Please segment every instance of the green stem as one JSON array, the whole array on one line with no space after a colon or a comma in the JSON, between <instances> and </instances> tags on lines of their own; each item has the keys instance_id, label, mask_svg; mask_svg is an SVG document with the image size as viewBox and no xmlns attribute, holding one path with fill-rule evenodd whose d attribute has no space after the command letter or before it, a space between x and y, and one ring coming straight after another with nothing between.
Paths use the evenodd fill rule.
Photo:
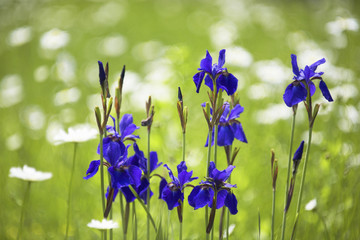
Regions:
<instances>
[{"instance_id":1,"label":"green stem","mask_svg":"<svg viewBox=\"0 0 360 240\"><path fill-rule=\"evenodd\" d=\"M281 240L284 240L285 235L286 221L286 211L285 211L287 200L287 195L289 187L289 182L291 169L292 151L293 142L295 126L296 115L296 111L293 111L292 120L291 134L290 139L289 154L288 163L287 174L287 178L285 186L284 209L283 214L282 229Z\"/></svg>"},{"instance_id":2,"label":"green stem","mask_svg":"<svg viewBox=\"0 0 360 240\"><path fill-rule=\"evenodd\" d=\"M130 184L129 187L129 188L133 194L138 200L140 204L143 208L147 214L147 215L150 220L152 224L156 234L155 235L157 234L157 230L154 219L152 217L150 213L145 205L142 201L142 200L134 189Z\"/></svg>"},{"instance_id":3,"label":"green stem","mask_svg":"<svg viewBox=\"0 0 360 240\"><path fill-rule=\"evenodd\" d=\"M227 210L227 217L226 232L226 239L228 240L229 238L229 230L230 216L230 212L228 208ZM228 182L231 183L231 176L229 176Z\"/></svg>"},{"instance_id":4,"label":"green stem","mask_svg":"<svg viewBox=\"0 0 360 240\"><path fill-rule=\"evenodd\" d=\"M326 225L325 219L324 218L319 212L315 210L316 214L318 215L322 222L324 227L324 229L326 233L326 239L329 240L331 239L328 229Z\"/></svg>"},{"instance_id":5,"label":"green stem","mask_svg":"<svg viewBox=\"0 0 360 240\"><path fill-rule=\"evenodd\" d=\"M273 240L274 238L274 231L275 215L275 207L276 193L276 189L273 189L272 200L272 216L271 231L271 239Z\"/></svg>"},{"instance_id":6,"label":"green stem","mask_svg":"<svg viewBox=\"0 0 360 240\"><path fill-rule=\"evenodd\" d=\"M183 132L182 143L182 160L185 161L185 142L186 144L185 139L186 141L185 136L185 132Z\"/></svg>"},{"instance_id":7,"label":"green stem","mask_svg":"<svg viewBox=\"0 0 360 240\"><path fill-rule=\"evenodd\" d=\"M179 221L180 225L180 231L179 240L182 240L182 231L183 227L182 229L183 225L183 221ZM181 208L181 215L183 219L183 208L184 206L183 201L180 206Z\"/></svg>"},{"instance_id":8,"label":"green stem","mask_svg":"<svg viewBox=\"0 0 360 240\"><path fill-rule=\"evenodd\" d=\"M206 175L208 178L209 174L208 169L210 165L211 157L211 151L212 135L212 129L209 130L208 139L208 145L207 160ZM205 230L208 224L208 206L205 206ZM206 240L209 240L209 235L210 234L206 233Z\"/></svg>"},{"instance_id":9,"label":"green stem","mask_svg":"<svg viewBox=\"0 0 360 240\"><path fill-rule=\"evenodd\" d=\"M18 240L20 239L23 225L24 218L25 212L27 208L26 206L29 198L31 182L29 180L28 183L24 197L20 218L19 227L17 237L16 239Z\"/></svg>"},{"instance_id":10,"label":"green stem","mask_svg":"<svg viewBox=\"0 0 360 240\"><path fill-rule=\"evenodd\" d=\"M121 194L119 194L120 210L122 223L123 237L125 237L125 226L124 222L125 224L124 215L123 200L123 195ZM121 193L121 191L118 192Z\"/></svg>"},{"instance_id":11,"label":"green stem","mask_svg":"<svg viewBox=\"0 0 360 240\"><path fill-rule=\"evenodd\" d=\"M67 220L66 229L65 240L68 239L69 226L70 220L70 207L71 201L72 185L74 173L75 166L76 152L77 148L77 144L78 143L74 142L74 149L73 156L72 167L69 184L68 192L67 209Z\"/></svg>"},{"instance_id":12,"label":"green stem","mask_svg":"<svg viewBox=\"0 0 360 240\"><path fill-rule=\"evenodd\" d=\"M102 212L102 216L105 210L105 199L104 182L104 176L103 157L103 135L101 132L100 137L100 169L101 187L101 191L102 207L103 211Z\"/></svg>"},{"instance_id":13,"label":"green stem","mask_svg":"<svg viewBox=\"0 0 360 240\"><path fill-rule=\"evenodd\" d=\"M297 222L300 216L300 212L302 197L304 184L305 180L307 165L309 157L310 151L311 142L312 136L312 127L313 126L309 127L308 144L306 152L306 155L303 168L302 176L301 180L299 193L297 205L296 216ZM293 228L293 236L295 236L296 228L297 224L295 224Z\"/></svg>"},{"instance_id":14,"label":"green stem","mask_svg":"<svg viewBox=\"0 0 360 240\"><path fill-rule=\"evenodd\" d=\"M136 209L136 204L134 200L133 205L133 240L137 240L137 224Z\"/></svg>"},{"instance_id":15,"label":"green stem","mask_svg":"<svg viewBox=\"0 0 360 240\"><path fill-rule=\"evenodd\" d=\"M150 186L147 190L147 212L149 213L147 217L147 240L151 239L150 238L150 216L151 218L150 211ZM147 178L150 185L150 128L148 128L148 137L147 141L148 145L147 160Z\"/></svg>"}]
</instances>

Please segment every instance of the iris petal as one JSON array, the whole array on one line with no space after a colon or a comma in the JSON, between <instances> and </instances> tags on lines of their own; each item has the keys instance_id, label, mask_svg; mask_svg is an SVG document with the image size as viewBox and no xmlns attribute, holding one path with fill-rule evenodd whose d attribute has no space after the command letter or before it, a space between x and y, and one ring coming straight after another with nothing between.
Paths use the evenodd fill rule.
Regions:
<instances>
[{"instance_id":1,"label":"iris petal","mask_svg":"<svg viewBox=\"0 0 360 240\"><path fill-rule=\"evenodd\" d=\"M228 96L230 96L234 94L236 92L238 84L238 79L233 75L229 73L228 73L226 77L225 74L220 75L217 80L218 87L221 88L227 92Z\"/></svg>"},{"instance_id":2,"label":"iris petal","mask_svg":"<svg viewBox=\"0 0 360 240\"><path fill-rule=\"evenodd\" d=\"M202 71L197 73L193 76L193 80L196 86L196 91L198 94L203 80L204 76L205 73Z\"/></svg>"},{"instance_id":3,"label":"iris petal","mask_svg":"<svg viewBox=\"0 0 360 240\"><path fill-rule=\"evenodd\" d=\"M299 70L297 62L297 56L295 54L291 54L292 69L294 74L297 76L299 76Z\"/></svg>"},{"instance_id":4,"label":"iris petal","mask_svg":"<svg viewBox=\"0 0 360 240\"><path fill-rule=\"evenodd\" d=\"M230 125L227 125L223 126L219 126L218 129L218 140L217 145L220 146L227 146L232 145L232 144L234 140L234 134Z\"/></svg>"},{"instance_id":5,"label":"iris petal","mask_svg":"<svg viewBox=\"0 0 360 240\"><path fill-rule=\"evenodd\" d=\"M92 177L96 174L99 168L100 164L100 160L95 160L91 162L87 171L86 172L87 176L83 177L83 179L87 180Z\"/></svg>"},{"instance_id":6,"label":"iris petal","mask_svg":"<svg viewBox=\"0 0 360 240\"><path fill-rule=\"evenodd\" d=\"M232 123L231 127L234 134L234 136L236 139L245 143L249 143L248 142L243 129L242 126L243 125L239 122L235 122L233 123Z\"/></svg>"},{"instance_id":7,"label":"iris petal","mask_svg":"<svg viewBox=\"0 0 360 240\"><path fill-rule=\"evenodd\" d=\"M205 58L201 60L200 65L201 70L205 71L206 72L211 73L212 71L212 58L208 51L206 51L206 56Z\"/></svg>"},{"instance_id":8,"label":"iris petal","mask_svg":"<svg viewBox=\"0 0 360 240\"><path fill-rule=\"evenodd\" d=\"M307 91L305 87L297 82L295 83L296 82L292 83L287 87L283 96L283 99L287 106L290 107L303 101L306 100L307 95Z\"/></svg>"},{"instance_id":9,"label":"iris petal","mask_svg":"<svg viewBox=\"0 0 360 240\"><path fill-rule=\"evenodd\" d=\"M218 63L218 67L221 68L222 68L225 63L225 51L227 50L223 49L221 50L220 50L219 54Z\"/></svg>"},{"instance_id":10,"label":"iris petal","mask_svg":"<svg viewBox=\"0 0 360 240\"><path fill-rule=\"evenodd\" d=\"M237 200L234 194L229 192L226 197L225 202L225 206L228 207L229 210L232 215L234 215L238 212L237 207Z\"/></svg>"},{"instance_id":11,"label":"iris petal","mask_svg":"<svg viewBox=\"0 0 360 240\"><path fill-rule=\"evenodd\" d=\"M240 104L236 104L234 108L231 110L228 120L232 120L240 117L240 115L244 110L244 106L243 108Z\"/></svg>"},{"instance_id":12,"label":"iris petal","mask_svg":"<svg viewBox=\"0 0 360 240\"><path fill-rule=\"evenodd\" d=\"M333 99L329 91L327 86L323 80L321 80L319 84L319 87L322 93L325 98L326 99L330 102L334 101L333 100Z\"/></svg>"}]
</instances>

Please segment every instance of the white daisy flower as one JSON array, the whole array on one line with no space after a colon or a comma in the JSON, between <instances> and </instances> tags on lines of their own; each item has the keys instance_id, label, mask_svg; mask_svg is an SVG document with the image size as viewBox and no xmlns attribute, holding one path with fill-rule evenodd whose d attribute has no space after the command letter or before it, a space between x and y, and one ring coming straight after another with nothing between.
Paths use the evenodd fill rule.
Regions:
<instances>
[{"instance_id":1,"label":"white daisy flower","mask_svg":"<svg viewBox=\"0 0 360 240\"><path fill-rule=\"evenodd\" d=\"M19 167L12 167L10 170L10 172L9 177L23 179L21 180L30 181L43 181L51 178L52 177L52 173L48 172L44 172L38 171L34 168L24 165L23 168Z\"/></svg>"},{"instance_id":2,"label":"white daisy flower","mask_svg":"<svg viewBox=\"0 0 360 240\"><path fill-rule=\"evenodd\" d=\"M114 220L109 220L103 219L101 222L97 220L92 219L90 223L87 224L88 227L101 230L104 230L117 228L119 227L117 222L112 221Z\"/></svg>"},{"instance_id":3,"label":"white daisy flower","mask_svg":"<svg viewBox=\"0 0 360 240\"><path fill-rule=\"evenodd\" d=\"M98 131L89 124L78 124L68 129L68 132L66 132L62 129L58 130L58 133L53 136L52 143L55 145L57 145L69 142L74 142L72 143L81 142L85 142L89 140L93 139L97 137Z\"/></svg>"}]
</instances>

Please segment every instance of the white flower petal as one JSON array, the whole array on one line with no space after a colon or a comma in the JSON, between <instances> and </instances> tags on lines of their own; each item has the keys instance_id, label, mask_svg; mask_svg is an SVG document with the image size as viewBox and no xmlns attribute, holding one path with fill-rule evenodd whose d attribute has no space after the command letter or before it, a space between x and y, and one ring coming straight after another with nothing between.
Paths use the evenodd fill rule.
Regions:
<instances>
[{"instance_id":1,"label":"white flower petal","mask_svg":"<svg viewBox=\"0 0 360 240\"><path fill-rule=\"evenodd\" d=\"M67 133L62 129L58 130L58 131L54 137L52 142L54 145L58 145L63 143L72 142L85 142L89 140L93 139L97 137L98 131L89 124L79 124L69 128Z\"/></svg>"},{"instance_id":2,"label":"white flower petal","mask_svg":"<svg viewBox=\"0 0 360 240\"><path fill-rule=\"evenodd\" d=\"M117 222L111 221L113 220L109 220L103 219L100 223L100 221L92 219L90 223L87 224L88 227L97 229L102 230L117 228L119 227Z\"/></svg>"},{"instance_id":3,"label":"white flower petal","mask_svg":"<svg viewBox=\"0 0 360 240\"><path fill-rule=\"evenodd\" d=\"M19 167L12 167L10 170L10 172L9 177L23 179L21 180L30 181L43 181L51 178L52 177L52 173L48 172L45 172L37 171L35 168L29 167L26 165L24 165L23 168Z\"/></svg>"},{"instance_id":4,"label":"white flower petal","mask_svg":"<svg viewBox=\"0 0 360 240\"><path fill-rule=\"evenodd\" d=\"M310 211L314 210L315 209L317 205L317 200L315 199L313 199L307 203L305 207L305 210Z\"/></svg>"}]
</instances>

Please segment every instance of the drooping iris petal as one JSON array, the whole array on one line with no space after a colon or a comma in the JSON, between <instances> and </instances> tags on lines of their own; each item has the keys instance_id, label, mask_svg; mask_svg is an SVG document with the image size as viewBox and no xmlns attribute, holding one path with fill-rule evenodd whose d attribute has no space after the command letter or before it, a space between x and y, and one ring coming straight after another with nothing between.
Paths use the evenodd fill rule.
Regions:
<instances>
[{"instance_id":1,"label":"drooping iris petal","mask_svg":"<svg viewBox=\"0 0 360 240\"><path fill-rule=\"evenodd\" d=\"M333 100L333 99L329 91L327 86L323 80L321 80L319 84L319 87L322 93L325 98L326 99L330 102L334 101Z\"/></svg>"},{"instance_id":2,"label":"drooping iris petal","mask_svg":"<svg viewBox=\"0 0 360 240\"><path fill-rule=\"evenodd\" d=\"M232 144L234 140L234 134L230 125L227 125L223 126L219 126L218 129L218 143L217 141L218 146L227 146L232 145Z\"/></svg>"},{"instance_id":3,"label":"drooping iris petal","mask_svg":"<svg viewBox=\"0 0 360 240\"><path fill-rule=\"evenodd\" d=\"M217 194L217 198L216 209L218 209L224 206L224 204L226 197L228 193L228 191L223 189L224 190L220 190ZM208 205L211 209L213 205L213 201L210 201Z\"/></svg>"},{"instance_id":4,"label":"drooping iris petal","mask_svg":"<svg viewBox=\"0 0 360 240\"><path fill-rule=\"evenodd\" d=\"M205 58L201 60L200 65L201 70L205 71L206 72L211 73L212 71L212 58L208 51L206 51L206 56Z\"/></svg>"},{"instance_id":5,"label":"drooping iris petal","mask_svg":"<svg viewBox=\"0 0 360 240\"><path fill-rule=\"evenodd\" d=\"M300 75L298 66L297 61L297 56L295 54L291 54L291 60L293 73L297 76L299 76Z\"/></svg>"},{"instance_id":6,"label":"drooping iris petal","mask_svg":"<svg viewBox=\"0 0 360 240\"><path fill-rule=\"evenodd\" d=\"M86 175L88 175L82 178L86 180L87 180L92 177L96 174L99 168L100 164L100 160L95 160L91 162L90 163L88 170L86 171Z\"/></svg>"},{"instance_id":7,"label":"drooping iris petal","mask_svg":"<svg viewBox=\"0 0 360 240\"><path fill-rule=\"evenodd\" d=\"M303 140L300 144L293 157L293 160L301 160L303 152L304 145L304 141Z\"/></svg>"},{"instance_id":8,"label":"drooping iris petal","mask_svg":"<svg viewBox=\"0 0 360 240\"><path fill-rule=\"evenodd\" d=\"M125 187L131 184L130 177L127 171L123 169L117 169L114 167L110 167L109 166L108 171L111 177L111 183L113 188L117 188Z\"/></svg>"},{"instance_id":9,"label":"drooping iris petal","mask_svg":"<svg viewBox=\"0 0 360 240\"><path fill-rule=\"evenodd\" d=\"M290 107L299 103L306 100L307 95L307 91L305 87L301 84L299 84L295 82L293 82L287 87L283 96L283 99L287 106Z\"/></svg>"},{"instance_id":10,"label":"drooping iris petal","mask_svg":"<svg viewBox=\"0 0 360 240\"><path fill-rule=\"evenodd\" d=\"M118 188L125 187L131 184L135 185L135 187L138 187L141 183L141 177L142 171L137 167L133 165L130 166L122 168L109 167L108 170L111 176L111 183L113 188Z\"/></svg>"},{"instance_id":11,"label":"drooping iris petal","mask_svg":"<svg viewBox=\"0 0 360 240\"><path fill-rule=\"evenodd\" d=\"M167 204L168 205L168 209L171 210L175 207L179 206L179 200L183 200L183 195L180 189L172 190L167 186L165 186L162 192L161 197Z\"/></svg>"},{"instance_id":12,"label":"drooping iris petal","mask_svg":"<svg viewBox=\"0 0 360 240\"><path fill-rule=\"evenodd\" d=\"M193 80L195 84L196 88L196 92L199 93L200 88L205 74L206 73L202 71L197 73L193 76Z\"/></svg>"},{"instance_id":13,"label":"drooping iris petal","mask_svg":"<svg viewBox=\"0 0 360 240\"><path fill-rule=\"evenodd\" d=\"M209 90L213 91L213 81L209 75L206 75L205 80L205 85L206 85L211 89Z\"/></svg>"},{"instance_id":14,"label":"drooping iris petal","mask_svg":"<svg viewBox=\"0 0 360 240\"><path fill-rule=\"evenodd\" d=\"M141 177L142 173L141 169L136 166L130 165L128 171L128 172L130 176L130 178L131 184L135 185L137 188L141 183Z\"/></svg>"},{"instance_id":15,"label":"drooping iris petal","mask_svg":"<svg viewBox=\"0 0 360 240\"><path fill-rule=\"evenodd\" d=\"M196 186L189 195L188 200L190 206L194 207L195 210L199 208L201 208L209 204L210 201L212 201L214 194L214 192L212 188L204 186Z\"/></svg>"},{"instance_id":16,"label":"drooping iris petal","mask_svg":"<svg viewBox=\"0 0 360 240\"><path fill-rule=\"evenodd\" d=\"M226 197L225 200L225 205L229 210L232 215L234 215L238 212L237 207L237 200L234 194L229 192Z\"/></svg>"},{"instance_id":17,"label":"drooping iris petal","mask_svg":"<svg viewBox=\"0 0 360 240\"><path fill-rule=\"evenodd\" d=\"M315 84L311 81L308 83L309 89L310 87L310 92L311 96L313 96L316 90L316 88Z\"/></svg>"},{"instance_id":18,"label":"drooping iris petal","mask_svg":"<svg viewBox=\"0 0 360 240\"><path fill-rule=\"evenodd\" d=\"M236 92L238 84L238 80L235 76L230 73L226 74L222 74L218 77L217 82L218 86L227 92L228 95L230 96L234 94Z\"/></svg>"},{"instance_id":19,"label":"drooping iris petal","mask_svg":"<svg viewBox=\"0 0 360 240\"><path fill-rule=\"evenodd\" d=\"M167 182L165 178L162 178L159 185L159 199L161 199L161 195L164 188L168 183Z\"/></svg>"},{"instance_id":20,"label":"drooping iris petal","mask_svg":"<svg viewBox=\"0 0 360 240\"><path fill-rule=\"evenodd\" d=\"M232 123L231 127L234 134L234 136L236 139L245 143L249 143L248 142L243 129L242 126L243 125L239 122L235 122L233 123Z\"/></svg>"},{"instance_id":21,"label":"drooping iris petal","mask_svg":"<svg viewBox=\"0 0 360 240\"><path fill-rule=\"evenodd\" d=\"M219 54L218 63L218 67L221 68L222 68L225 63L225 51L227 50L223 49L221 50L220 50Z\"/></svg>"},{"instance_id":22,"label":"drooping iris petal","mask_svg":"<svg viewBox=\"0 0 360 240\"><path fill-rule=\"evenodd\" d=\"M146 205L147 203L147 190L149 186L149 183L146 177L141 179L141 184L137 187L136 188L133 184L132 186L141 199L143 200ZM133 202L136 198L132 192L129 187L122 187L120 190L124 195L127 202ZM150 198L153 194L151 190L150 189Z\"/></svg>"}]
</instances>

